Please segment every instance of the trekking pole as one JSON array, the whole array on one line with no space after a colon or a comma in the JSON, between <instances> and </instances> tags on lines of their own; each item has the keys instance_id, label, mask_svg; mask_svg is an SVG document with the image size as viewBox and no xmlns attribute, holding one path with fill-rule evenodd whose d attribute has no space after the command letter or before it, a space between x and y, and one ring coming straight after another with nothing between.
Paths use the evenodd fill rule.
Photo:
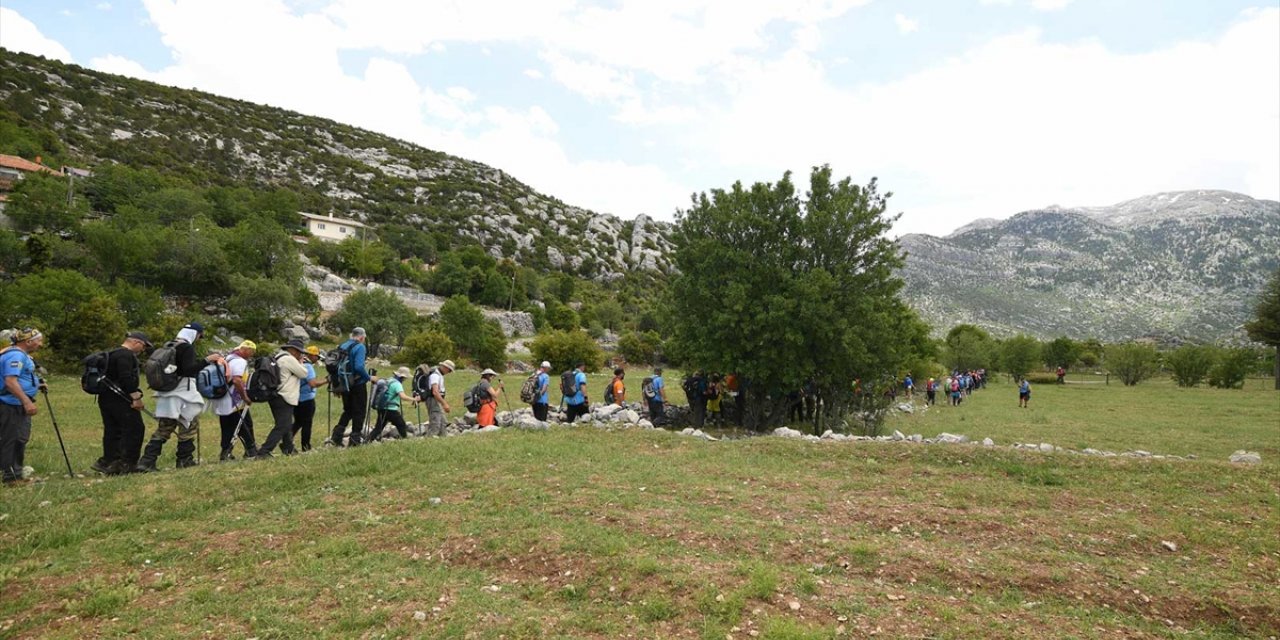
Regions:
<instances>
[{"instance_id":1,"label":"trekking pole","mask_svg":"<svg viewBox=\"0 0 1280 640\"><path fill-rule=\"evenodd\" d=\"M247 418L251 412L250 408L242 405L241 413L242 413L231 438L232 446L234 446L235 441L238 439L241 428Z\"/></svg>"},{"instance_id":2,"label":"trekking pole","mask_svg":"<svg viewBox=\"0 0 1280 640\"><path fill-rule=\"evenodd\" d=\"M67 466L69 477L74 478L75 475L72 469L62 436L48 395L47 387L42 387L41 392L44 396L51 421Z\"/></svg>"},{"instance_id":3,"label":"trekking pole","mask_svg":"<svg viewBox=\"0 0 1280 640\"><path fill-rule=\"evenodd\" d=\"M197 420L196 435L196 440L197 444L196 453L196 460L197 464L202 463L201 452L202 447L201 438L201 431Z\"/></svg>"},{"instance_id":4,"label":"trekking pole","mask_svg":"<svg viewBox=\"0 0 1280 640\"><path fill-rule=\"evenodd\" d=\"M115 393L117 396L126 401L132 403L133 399L123 392L121 388L113 382L103 377L103 382L107 383L108 389ZM138 410L154 420L159 421L157 417L143 406Z\"/></svg>"}]
</instances>

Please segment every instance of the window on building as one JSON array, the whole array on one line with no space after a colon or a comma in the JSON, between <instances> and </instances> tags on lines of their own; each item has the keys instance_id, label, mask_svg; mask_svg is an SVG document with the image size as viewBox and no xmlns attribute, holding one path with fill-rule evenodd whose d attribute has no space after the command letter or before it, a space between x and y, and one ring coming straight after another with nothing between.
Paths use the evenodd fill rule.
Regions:
<instances>
[{"instance_id":1,"label":"window on building","mask_svg":"<svg viewBox=\"0 0 1280 640\"><path fill-rule=\"evenodd\" d=\"M316 223L316 226L318 230L324 230L326 227L324 223Z\"/></svg>"},{"instance_id":2,"label":"window on building","mask_svg":"<svg viewBox=\"0 0 1280 640\"><path fill-rule=\"evenodd\" d=\"M339 229L340 233L345 234L347 233L347 229L344 227L339 227Z\"/></svg>"}]
</instances>

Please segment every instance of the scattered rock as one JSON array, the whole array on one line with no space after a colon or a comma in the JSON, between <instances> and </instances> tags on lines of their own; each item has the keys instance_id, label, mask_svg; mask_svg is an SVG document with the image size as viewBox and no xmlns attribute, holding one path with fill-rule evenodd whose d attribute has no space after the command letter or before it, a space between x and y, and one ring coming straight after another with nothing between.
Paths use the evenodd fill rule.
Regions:
<instances>
[{"instance_id":1,"label":"scattered rock","mask_svg":"<svg viewBox=\"0 0 1280 640\"><path fill-rule=\"evenodd\" d=\"M1038 446L1039 451L1047 453L1051 453L1055 451L1054 445L1047 443L1040 443Z\"/></svg>"},{"instance_id":2,"label":"scattered rock","mask_svg":"<svg viewBox=\"0 0 1280 640\"><path fill-rule=\"evenodd\" d=\"M415 611L413 615L414 620L420 622L424 622L427 618L427 614L423 611Z\"/></svg>"},{"instance_id":3,"label":"scattered rock","mask_svg":"<svg viewBox=\"0 0 1280 640\"><path fill-rule=\"evenodd\" d=\"M800 438L804 436L800 431L786 427L779 427L773 431L773 436L792 438Z\"/></svg>"},{"instance_id":4,"label":"scattered rock","mask_svg":"<svg viewBox=\"0 0 1280 640\"><path fill-rule=\"evenodd\" d=\"M1238 450L1232 454L1229 459L1231 463L1252 464L1257 464L1261 462L1261 457L1259 453L1242 450Z\"/></svg>"},{"instance_id":5,"label":"scattered rock","mask_svg":"<svg viewBox=\"0 0 1280 640\"><path fill-rule=\"evenodd\" d=\"M895 441L901 441L906 439L906 437L901 431L895 430L892 435L892 439Z\"/></svg>"},{"instance_id":6,"label":"scattered rock","mask_svg":"<svg viewBox=\"0 0 1280 640\"><path fill-rule=\"evenodd\" d=\"M957 435L943 432L934 440L939 443L952 444L959 444L966 443L970 440L967 436L961 435Z\"/></svg>"},{"instance_id":7,"label":"scattered rock","mask_svg":"<svg viewBox=\"0 0 1280 640\"><path fill-rule=\"evenodd\" d=\"M983 439L982 444L985 447L991 447L995 446L995 442L989 437Z\"/></svg>"},{"instance_id":8,"label":"scattered rock","mask_svg":"<svg viewBox=\"0 0 1280 640\"><path fill-rule=\"evenodd\" d=\"M1178 548L1177 544L1173 542L1169 541L1161 541L1162 547L1171 552L1176 552Z\"/></svg>"}]
</instances>

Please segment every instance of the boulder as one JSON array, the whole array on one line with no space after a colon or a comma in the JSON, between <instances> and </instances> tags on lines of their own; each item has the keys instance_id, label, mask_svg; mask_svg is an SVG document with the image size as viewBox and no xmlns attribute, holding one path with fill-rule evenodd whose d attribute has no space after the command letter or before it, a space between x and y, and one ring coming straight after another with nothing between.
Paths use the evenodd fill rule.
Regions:
<instances>
[{"instance_id":1,"label":"boulder","mask_svg":"<svg viewBox=\"0 0 1280 640\"><path fill-rule=\"evenodd\" d=\"M989 437L983 439L982 444L985 447L991 447L995 446L995 442Z\"/></svg>"},{"instance_id":2,"label":"boulder","mask_svg":"<svg viewBox=\"0 0 1280 640\"><path fill-rule=\"evenodd\" d=\"M640 420L640 416L638 412L632 409L625 409L617 413L623 421L632 424L638 423Z\"/></svg>"},{"instance_id":3,"label":"boulder","mask_svg":"<svg viewBox=\"0 0 1280 640\"><path fill-rule=\"evenodd\" d=\"M895 430L892 435L892 439L895 441L901 441L906 439L906 436L899 431Z\"/></svg>"},{"instance_id":4,"label":"boulder","mask_svg":"<svg viewBox=\"0 0 1280 640\"><path fill-rule=\"evenodd\" d=\"M289 322L289 326L285 327L281 332L283 338L286 342L293 339L298 339L305 342L309 340L310 336L305 328L299 327Z\"/></svg>"},{"instance_id":5,"label":"boulder","mask_svg":"<svg viewBox=\"0 0 1280 640\"><path fill-rule=\"evenodd\" d=\"M1040 443L1037 448L1040 452L1050 453L1054 451L1055 449L1053 445L1048 443Z\"/></svg>"},{"instance_id":6,"label":"boulder","mask_svg":"<svg viewBox=\"0 0 1280 640\"><path fill-rule=\"evenodd\" d=\"M1229 456L1229 462L1243 464L1257 464L1261 463L1261 457L1259 453L1242 450L1238 450Z\"/></svg>"},{"instance_id":7,"label":"boulder","mask_svg":"<svg viewBox=\"0 0 1280 640\"><path fill-rule=\"evenodd\" d=\"M773 431L773 435L775 436L791 438L799 438L805 436L801 432L787 427L779 427Z\"/></svg>"},{"instance_id":8,"label":"boulder","mask_svg":"<svg viewBox=\"0 0 1280 640\"><path fill-rule=\"evenodd\" d=\"M956 444L968 443L969 439L966 435L959 435L947 433L940 433L935 439L937 443Z\"/></svg>"},{"instance_id":9,"label":"boulder","mask_svg":"<svg viewBox=\"0 0 1280 640\"><path fill-rule=\"evenodd\" d=\"M640 428L647 429L653 429L655 428L652 422L647 419L641 419L636 423Z\"/></svg>"}]
</instances>

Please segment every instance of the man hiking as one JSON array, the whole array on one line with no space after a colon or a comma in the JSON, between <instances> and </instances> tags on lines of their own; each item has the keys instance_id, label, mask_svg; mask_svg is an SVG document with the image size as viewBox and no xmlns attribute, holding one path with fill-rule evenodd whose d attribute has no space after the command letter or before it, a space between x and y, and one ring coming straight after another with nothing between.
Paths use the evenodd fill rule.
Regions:
<instances>
[{"instance_id":1,"label":"man hiking","mask_svg":"<svg viewBox=\"0 0 1280 640\"><path fill-rule=\"evenodd\" d=\"M336 446L341 446L347 426L352 426L347 442L348 447L358 446L361 442L368 405L368 393L367 384L371 378L365 367L367 352L365 342L368 337L364 328L356 327L351 332L348 340L341 344L338 349L345 352L349 368L350 381L350 390L341 395L343 409L338 422L331 435L330 441Z\"/></svg>"},{"instance_id":2,"label":"man hiking","mask_svg":"<svg viewBox=\"0 0 1280 640\"><path fill-rule=\"evenodd\" d=\"M225 357L226 375L230 387L225 395L212 401L213 413L218 416L221 434L220 461L228 461L236 459L233 454L234 441L237 436L243 444L245 458L253 457L257 452L253 420L249 408L252 403L248 397L246 386L249 373L249 360L253 358L256 352L257 345L249 340L244 340Z\"/></svg>"},{"instance_id":3,"label":"man hiking","mask_svg":"<svg viewBox=\"0 0 1280 640\"><path fill-rule=\"evenodd\" d=\"M646 395L646 403L650 421L656 426L661 421L665 421L665 407L667 403L666 387L661 367L655 367L649 384L650 392L641 391Z\"/></svg>"},{"instance_id":4,"label":"man hiking","mask_svg":"<svg viewBox=\"0 0 1280 640\"><path fill-rule=\"evenodd\" d=\"M328 379L318 380L314 366L322 357L317 346L313 345L307 347L302 361L303 367L307 370L307 375L300 385L298 404L295 409L293 431L295 437L300 436L300 449L304 452L312 450L311 439L314 418L316 411L316 389L329 383Z\"/></svg>"},{"instance_id":5,"label":"man hiking","mask_svg":"<svg viewBox=\"0 0 1280 640\"><path fill-rule=\"evenodd\" d=\"M3 385L0 389L0 476L6 485L18 485L30 482L23 478L26 446L30 438L32 416L37 415L36 395L44 383L37 377L35 362L29 355L39 350L43 344L43 333L30 327L14 331L11 335L12 346L0 353L0 375L3 379Z\"/></svg>"},{"instance_id":6,"label":"man hiking","mask_svg":"<svg viewBox=\"0 0 1280 640\"><path fill-rule=\"evenodd\" d=\"M577 417L585 415L588 411L589 403L585 388L587 380L585 373L585 362L579 361L573 370L562 375L562 389L563 401L566 406L566 419L567 423L573 423Z\"/></svg>"},{"instance_id":7,"label":"man hiking","mask_svg":"<svg viewBox=\"0 0 1280 640\"><path fill-rule=\"evenodd\" d=\"M105 353L105 367L102 372L103 378L97 401L103 424L103 455L90 466L95 471L107 475L120 475L133 471L140 457L145 431L141 411L143 406L138 355L153 347L147 336L140 332L130 332L119 347Z\"/></svg>"},{"instance_id":8,"label":"man hiking","mask_svg":"<svg viewBox=\"0 0 1280 640\"><path fill-rule=\"evenodd\" d=\"M156 463L168 439L177 433L177 469L196 466L195 454L199 415L204 409L205 404L194 379L207 364L217 361L220 356L210 355L203 359L197 359L194 343L203 336L204 328L199 322L191 322L183 327L173 341L156 350L147 361L147 377L156 401L157 425L135 469L141 472L157 472Z\"/></svg>"},{"instance_id":9,"label":"man hiking","mask_svg":"<svg viewBox=\"0 0 1280 640\"><path fill-rule=\"evenodd\" d=\"M1030 382L1024 377L1019 381L1019 408L1029 408L1029 401L1031 394Z\"/></svg>"},{"instance_id":10,"label":"man hiking","mask_svg":"<svg viewBox=\"0 0 1280 640\"><path fill-rule=\"evenodd\" d=\"M551 365L549 361L543 361L540 365L539 371L535 379L534 399L531 405L534 417L538 420L544 422L547 420L549 409L549 393L550 381L549 372L551 369Z\"/></svg>"},{"instance_id":11,"label":"man hiking","mask_svg":"<svg viewBox=\"0 0 1280 640\"><path fill-rule=\"evenodd\" d=\"M388 384L385 393L386 397L384 406L379 412L378 419L370 436L370 441L380 441L383 437L383 433L388 422L396 428L399 438L403 440L408 438L408 431L401 407L401 402L406 401L416 405L417 399L404 393L404 380L412 375L411 369L403 366L396 370Z\"/></svg>"},{"instance_id":12,"label":"man hiking","mask_svg":"<svg viewBox=\"0 0 1280 640\"><path fill-rule=\"evenodd\" d=\"M445 376L455 370L454 361L446 359L435 367L428 376L428 396L426 400L428 408L428 436L444 437L447 423L447 415L451 410L446 399Z\"/></svg>"},{"instance_id":13,"label":"man hiking","mask_svg":"<svg viewBox=\"0 0 1280 640\"><path fill-rule=\"evenodd\" d=\"M688 404L690 408L692 423L695 428L701 428L705 422L707 381L703 371L699 370L683 381L682 388L685 393ZM799 392L796 392L796 406L799 406Z\"/></svg>"},{"instance_id":14,"label":"man hiking","mask_svg":"<svg viewBox=\"0 0 1280 640\"><path fill-rule=\"evenodd\" d=\"M269 398L268 402L274 421L274 427L254 458L262 460L273 457L271 452L278 444L283 453L289 456L297 452L293 444L293 426L294 414L299 401L301 387L307 376L307 371L300 361L306 351L306 346L301 339L295 338L286 343L273 358L279 374L277 393Z\"/></svg>"},{"instance_id":15,"label":"man hiking","mask_svg":"<svg viewBox=\"0 0 1280 640\"><path fill-rule=\"evenodd\" d=\"M624 379L625 377L625 370L617 367L614 371L614 377L609 384L609 391L613 405L624 406L625 402L626 391ZM610 398L605 399L610 401Z\"/></svg>"}]
</instances>

